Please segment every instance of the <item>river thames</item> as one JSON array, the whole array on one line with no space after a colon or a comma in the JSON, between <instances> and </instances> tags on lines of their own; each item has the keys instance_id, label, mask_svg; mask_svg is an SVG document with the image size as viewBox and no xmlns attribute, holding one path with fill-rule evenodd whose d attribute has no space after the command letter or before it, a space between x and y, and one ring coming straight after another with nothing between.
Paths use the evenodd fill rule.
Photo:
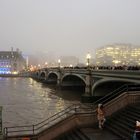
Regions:
<instances>
[{"instance_id":1,"label":"river thames","mask_svg":"<svg viewBox=\"0 0 140 140\"><path fill-rule=\"evenodd\" d=\"M80 97L81 95L76 92L59 90L55 87L45 85L34 80L30 78L0 78L0 106L4 107L3 108L2 112L3 126L3 127L14 126L35 124L47 118L69 106L74 103L79 103L80 101Z\"/></svg>"}]
</instances>

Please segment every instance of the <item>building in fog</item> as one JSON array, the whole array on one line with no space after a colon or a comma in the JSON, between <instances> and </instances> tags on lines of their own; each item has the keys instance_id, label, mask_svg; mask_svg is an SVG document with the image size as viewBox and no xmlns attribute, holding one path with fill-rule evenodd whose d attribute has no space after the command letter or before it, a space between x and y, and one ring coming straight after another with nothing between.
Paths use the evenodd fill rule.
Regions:
<instances>
[{"instance_id":1,"label":"building in fog","mask_svg":"<svg viewBox=\"0 0 140 140\"><path fill-rule=\"evenodd\" d=\"M24 58L21 53L21 51L20 53L17 49L16 51L10 50L12 51L0 51L0 74L4 74L17 73L22 70L25 69L26 65L26 62Z\"/></svg>"},{"instance_id":2,"label":"building in fog","mask_svg":"<svg viewBox=\"0 0 140 140\"><path fill-rule=\"evenodd\" d=\"M103 66L103 65L106 66L117 66L128 65L132 66L136 65L140 65L140 46L134 46L130 44L115 44L111 45L108 45L100 48L96 50L96 65Z\"/></svg>"},{"instance_id":3,"label":"building in fog","mask_svg":"<svg viewBox=\"0 0 140 140\"><path fill-rule=\"evenodd\" d=\"M79 63L79 59L77 57L73 56L62 56L60 57L61 63L61 65L65 67L74 66L75 66Z\"/></svg>"}]
</instances>

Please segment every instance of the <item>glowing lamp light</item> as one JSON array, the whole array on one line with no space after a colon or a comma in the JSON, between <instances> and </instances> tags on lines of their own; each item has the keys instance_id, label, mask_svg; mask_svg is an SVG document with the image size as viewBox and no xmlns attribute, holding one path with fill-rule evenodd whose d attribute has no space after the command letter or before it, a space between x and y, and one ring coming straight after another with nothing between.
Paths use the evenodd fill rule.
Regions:
<instances>
[{"instance_id":1,"label":"glowing lamp light","mask_svg":"<svg viewBox=\"0 0 140 140\"><path fill-rule=\"evenodd\" d=\"M70 67L73 67L72 63L71 65L70 63Z\"/></svg>"},{"instance_id":2,"label":"glowing lamp light","mask_svg":"<svg viewBox=\"0 0 140 140\"><path fill-rule=\"evenodd\" d=\"M90 61L91 57L92 56L88 53L86 57L87 61L87 66L89 66Z\"/></svg>"},{"instance_id":3,"label":"glowing lamp light","mask_svg":"<svg viewBox=\"0 0 140 140\"><path fill-rule=\"evenodd\" d=\"M61 61L62 60L58 59L58 63L61 63Z\"/></svg>"},{"instance_id":4,"label":"glowing lamp light","mask_svg":"<svg viewBox=\"0 0 140 140\"><path fill-rule=\"evenodd\" d=\"M58 59L58 67L60 68L61 61L62 60Z\"/></svg>"},{"instance_id":5,"label":"glowing lamp light","mask_svg":"<svg viewBox=\"0 0 140 140\"><path fill-rule=\"evenodd\" d=\"M13 71L12 74L16 74L15 75L19 73L17 71Z\"/></svg>"}]
</instances>

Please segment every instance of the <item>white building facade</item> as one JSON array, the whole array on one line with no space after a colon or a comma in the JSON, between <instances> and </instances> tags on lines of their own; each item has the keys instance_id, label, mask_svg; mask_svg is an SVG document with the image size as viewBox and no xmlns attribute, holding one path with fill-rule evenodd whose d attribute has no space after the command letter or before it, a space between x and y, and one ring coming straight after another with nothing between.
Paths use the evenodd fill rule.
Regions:
<instances>
[{"instance_id":1,"label":"white building facade","mask_svg":"<svg viewBox=\"0 0 140 140\"><path fill-rule=\"evenodd\" d=\"M130 66L140 65L140 46L134 46L130 44L114 44L112 45L108 45L100 48L96 50L96 65L103 66L121 66L125 65Z\"/></svg>"}]
</instances>

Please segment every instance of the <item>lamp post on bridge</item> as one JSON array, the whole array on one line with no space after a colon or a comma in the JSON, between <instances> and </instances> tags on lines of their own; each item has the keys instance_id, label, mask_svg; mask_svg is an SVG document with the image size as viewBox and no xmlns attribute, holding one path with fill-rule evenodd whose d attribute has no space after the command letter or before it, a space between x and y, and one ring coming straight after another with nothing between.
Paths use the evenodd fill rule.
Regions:
<instances>
[{"instance_id":1,"label":"lamp post on bridge","mask_svg":"<svg viewBox=\"0 0 140 140\"><path fill-rule=\"evenodd\" d=\"M92 78L91 74L90 63L91 55L88 53L86 56L86 60L87 64L86 62L87 66L87 73L85 78L86 82L85 91L84 95L82 95L82 102L92 102L92 97L91 99L92 93L92 85L91 87L92 83Z\"/></svg>"},{"instance_id":2,"label":"lamp post on bridge","mask_svg":"<svg viewBox=\"0 0 140 140\"><path fill-rule=\"evenodd\" d=\"M61 86L61 61L62 60L58 59L58 72L57 85L59 89Z\"/></svg>"},{"instance_id":3,"label":"lamp post on bridge","mask_svg":"<svg viewBox=\"0 0 140 140\"><path fill-rule=\"evenodd\" d=\"M59 70L61 66L61 61L62 60L58 59L58 66Z\"/></svg>"},{"instance_id":4,"label":"lamp post on bridge","mask_svg":"<svg viewBox=\"0 0 140 140\"><path fill-rule=\"evenodd\" d=\"M48 66L48 63L46 61L45 63L45 68L49 67Z\"/></svg>"},{"instance_id":5,"label":"lamp post on bridge","mask_svg":"<svg viewBox=\"0 0 140 140\"><path fill-rule=\"evenodd\" d=\"M90 62L91 56L89 52L86 57L87 61L87 68L89 69L90 66Z\"/></svg>"},{"instance_id":6,"label":"lamp post on bridge","mask_svg":"<svg viewBox=\"0 0 140 140\"><path fill-rule=\"evenodd\" d=\"M38 63L38 69L42 68L41 67L40 63L39 65Z\"/></svg>"}]
</instances>

